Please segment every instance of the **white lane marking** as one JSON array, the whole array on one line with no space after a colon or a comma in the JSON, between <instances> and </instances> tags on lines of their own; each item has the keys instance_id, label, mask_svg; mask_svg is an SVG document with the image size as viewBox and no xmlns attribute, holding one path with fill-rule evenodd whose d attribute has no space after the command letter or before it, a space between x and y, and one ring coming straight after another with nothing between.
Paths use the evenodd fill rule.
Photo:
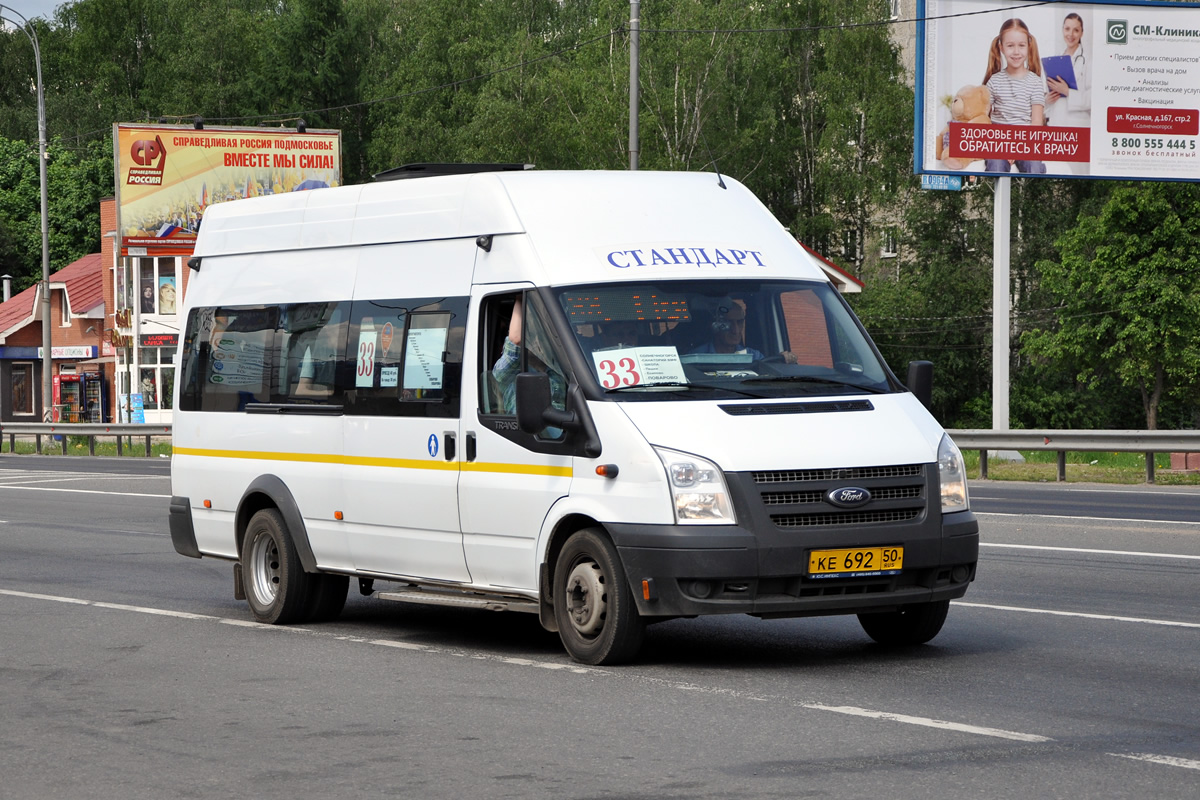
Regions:
<instances>
[{"instance_id":1,"label":"white lane marking","mask_svg":"<svg viewBox=\"0 0 1200 800\"><path fill-rule=\"evenodd\" d=\"M511 665L570 672L575 674L614 675L612 671L582 666L574 663L548 662L524 658L465 652L408 642L364 638L323 632L301 627L269 625L249 620L235 619L130 605L0 589L0 595L4 595L184 619L210 621L233 626L277 632L306 634L371 645L429 653L468 657L475 660L494 661ZM1030 742L1051 742L1051 738L1037 735L854 707L800 702L795 705L808 709L897 722L945 730ZM721 695L761 702L771 699L736 690L698 685L649 676L629 675L677 690Z\"/></svg>"},{"instance_id":2,"label":"white lane marking","mask_svg":"<svg viewBox=\"0 0 1200 800\"><path fill-rule=\"evenodd\" d=\"M1054 740L1044 736L963 724L929 718L918 717L847 706L830 706L808 703L801 703L806 708L868 718L893 721L927 727L1028 742L1049 742Z\"/></svg>"},{"instance_id":3,"label":"white lane marking","mask_svg":"<svg viewBox=\"0 0 1200 800\"><path fill-rule=\"evenodd\" d=\"M951 601L952 605L964 607L1050 615L1106 621L1126 622L1173 627L1194 628L1200 629L1200 623L1195 623L1147 618L1138 618L1065 611L1019 607L961 601Z\"/></svg>"},{"instance_id":4,"label":"white lane marking","mask_svg":"<svg viewBox=\"0 0 1200 800\"><path fill-rule=\"evenodd\" d=\"M991 512L975 511L976 516L1014 517L1031 518L1060 519L1073 520L1150 524L1161 525L1186 525L1196 527L1200 527L1194 522L1175 520L1153 520L1142 518L1120 518L1047 514L1025 513Z\"/></svg>"},{"instance_id":5,"label":"white lane marking","mask_svg":"<svg viewBox=\"0 0 1200 800\"><path fill-rule=\"evenodd\" d=\"M1116 753L1110 753L1107 755L1123 758L1191 769L1200 770L1200 761L1167 756L1144 753L1130 753L1126 754Z\"/></svg>"},{"instance_id":6,"label":"white lane marking","mask_svg":"<svg viewBox=\"0 0 1200 800\"><path fill-rule=\"evenodd\" d=\"M1193 555L1098 549L1074 548L1065 547L994 543L980 543L980 547L1019 549L1089 554L1117 555L1139 557L1190 560L1200 560L1200 555Z\"/></svg>"},{"instance_id":7,"label":"white lane marking","mask_svg":"<svg viewBox=\"0 0 1200 800\"><path fill-rule=\"evenodd\" d=\"M169 499L171 495L125 492L117 492L94 490L72 489L57 487L39 487L15 485L0 484L0 490L14 490L92 494L107 495L123 497L139 497Z\"/></svg>"},{"instance_id":8,"label":"white lane marking","mask_svg":"<svg viewBox=\"0 0 1200 800\"><path fill-rule=\"evenodd\" d=\"M487 654L473 654L420 644L349 636L316 630L299 626L286 626L266 624L251 620L228 618L155 608L74 598L13 590L0 589L0 595L86 606L190 620L210 621L225 625L279 633L303 634L379 646L448 655L465 656L478 660L483 660L583 674L607 675L612 673L605 670L587 667L572 663L546 662Z\"/></svg>"},{"instance_id":9,"label":"white lane marking","mask_svg":"<svg viewBox=\"0 0 1200 800\"><path fill-rule=\"evenodd\" d=\"M170 475L98 475L94 473L44 473L40 475L0 475L0 486L20 481L28 481L32 483L60 483L64 481L132 481L144 480L148 477L160 477L164 480L170 480Z\"/></svg>"},{"instance_id":10,"label":"white lane marking","mask_svg":"<svg viewBox=\"0 0 1200 800\"><path fill-rule=\"evenodd\" d=\"M1061 487L1051 490L1042 490L1048 493L1059 492L1066 494L1099 493L1104 494L1155 495L1177 496L1190 496L1191 490L1174 491L1158 490L1147 489L1143 490L1099 489L1070 488ZM985 496L979 495L980 499L1003 501L1020 501L1027 498L1012 496ZM971 491L972 500L978 495Z\"/></svg>"},{"instance_id":11,"label":"white lane marking","mask_svg":"<svg viewBox=\"0 0 1200 800\"><path fill-rule=\"evenodd\" d=\"M13 590L0 590L0 594L33 599L45 600L64 603L82 605L91 605L90 601L64 597L33 593L22 592Z\"/></svg>"}]
</instances>

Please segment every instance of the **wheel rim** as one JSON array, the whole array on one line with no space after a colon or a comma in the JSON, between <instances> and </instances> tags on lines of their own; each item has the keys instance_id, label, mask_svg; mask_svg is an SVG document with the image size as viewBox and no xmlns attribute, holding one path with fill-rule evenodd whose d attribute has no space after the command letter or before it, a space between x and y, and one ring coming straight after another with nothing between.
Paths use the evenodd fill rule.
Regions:
<instances>
[{"instance_id":1,"label":"wheel rim","mask_svg":"<svg viewBox=\"0 0 1200 800\"><path fill-rule=\"evenodd\" d=\"M602 630L607 609L607 600L604 583L604 576L598 564L592 561L584 561L573 568L568 576L566 583L566 607L568 617L574 630L584 636L594 636Z\"/></svg>"},{"instance_id":2,"label":"wheel rim","mask_svg":"<svg viewBox=\"0 0 1200 800\"><path fill-rule=\"evenodd\" d=\"M250 587L257 601L263 606L269 606L274 602L281 579L281 567L278 546L272 537L264 533L258 533L252 542L250 548L249 569Z\"/></svg>"}]
</instances>

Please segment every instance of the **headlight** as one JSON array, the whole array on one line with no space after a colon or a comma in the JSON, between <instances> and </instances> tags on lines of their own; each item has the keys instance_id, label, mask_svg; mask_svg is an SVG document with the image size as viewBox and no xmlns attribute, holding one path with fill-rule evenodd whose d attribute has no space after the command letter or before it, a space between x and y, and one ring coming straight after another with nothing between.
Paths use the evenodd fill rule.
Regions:
<instances>
[{"instance_id":1,"label":"headlight","mask_svg":"<svg viewBox=\"0 0 1200 800\"><path fill-rule=\"evenodd\" d=\"M943 434L938 451L938 469L941 492L942 513L947 513L968 510L969 505L964 461L961 453L948 434Z\"/></svg>"},{"instance_id":2,"label":"headlight","mask_svg":"<svg viewBox=\"0 0 1200 800\"><path fill-rule=\"evenodd\" d=\"M729 494L721 470L714 464L691 454L655 447L656 452L665 467L672 496L676 519L679 524L732 524L736 522Z\"/></svg>"}]
</instances>

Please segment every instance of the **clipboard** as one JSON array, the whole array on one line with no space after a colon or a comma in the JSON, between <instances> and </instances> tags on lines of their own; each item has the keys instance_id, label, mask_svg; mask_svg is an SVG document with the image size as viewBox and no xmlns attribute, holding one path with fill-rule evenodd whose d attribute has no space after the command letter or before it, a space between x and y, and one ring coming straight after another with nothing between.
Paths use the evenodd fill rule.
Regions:
<instances>
[{"instance_id":1,"label":"clipboard","mask_svg":"<svg viewBox=\"0 0 1200 800\"><path fill-rule=\"evenodd\" d=\"M1041 59L1046 80L1057 78L1065 81L1071 90L1078 90L1075 74L1073 68L1072 57L1068 55L1047 56Z\"/></svg>"}]
</instances>

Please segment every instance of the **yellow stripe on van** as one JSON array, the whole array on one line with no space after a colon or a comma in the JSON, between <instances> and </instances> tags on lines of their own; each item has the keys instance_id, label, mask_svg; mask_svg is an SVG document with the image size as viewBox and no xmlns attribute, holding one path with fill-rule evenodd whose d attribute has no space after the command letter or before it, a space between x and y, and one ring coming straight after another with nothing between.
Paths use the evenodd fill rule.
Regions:
<instances>
[{"instance_id":1,"label":"yellow stripe on van","mask_svg":"<svg viewBox=\"0 0 1200 800\"><path fill-rule=\"evenodd\" d=\"M258 451L224 450L177 447L173 447L173 454L215 458L231 458L257 460L267 460L335 464L343 462L340 456L326 454L298 453Z\"/></svg>"},{"instance_id":2,"label":"yellow stripe on van","mask_svg":"<svg viewBox=\"0 0 1200 800\"><path fill-rule=\"evenodd\" d=\"M538 475L569 478L573 476L573 467L507 463L469 462L449 462L442 460L433 460L348 456L322 454L228 450L175 447L172 453L179 455L214 458L230 458L272 461L283 461L410 469L446 470Z\"/></svg>"},{"instance_id":3,"label":"yellow stripe on van","mask_svg":"<svg viewBox=\"0 0 1200 800\"><path fill-rule=\"evenodd\" d=\"M464 462L461 466L462 471L483 472L493 472L513 474L519 474L542 475L556 477L573 477L573 470L571 466L558 467L543 465L476 462Z\"/></svg>"}]
</instances>

